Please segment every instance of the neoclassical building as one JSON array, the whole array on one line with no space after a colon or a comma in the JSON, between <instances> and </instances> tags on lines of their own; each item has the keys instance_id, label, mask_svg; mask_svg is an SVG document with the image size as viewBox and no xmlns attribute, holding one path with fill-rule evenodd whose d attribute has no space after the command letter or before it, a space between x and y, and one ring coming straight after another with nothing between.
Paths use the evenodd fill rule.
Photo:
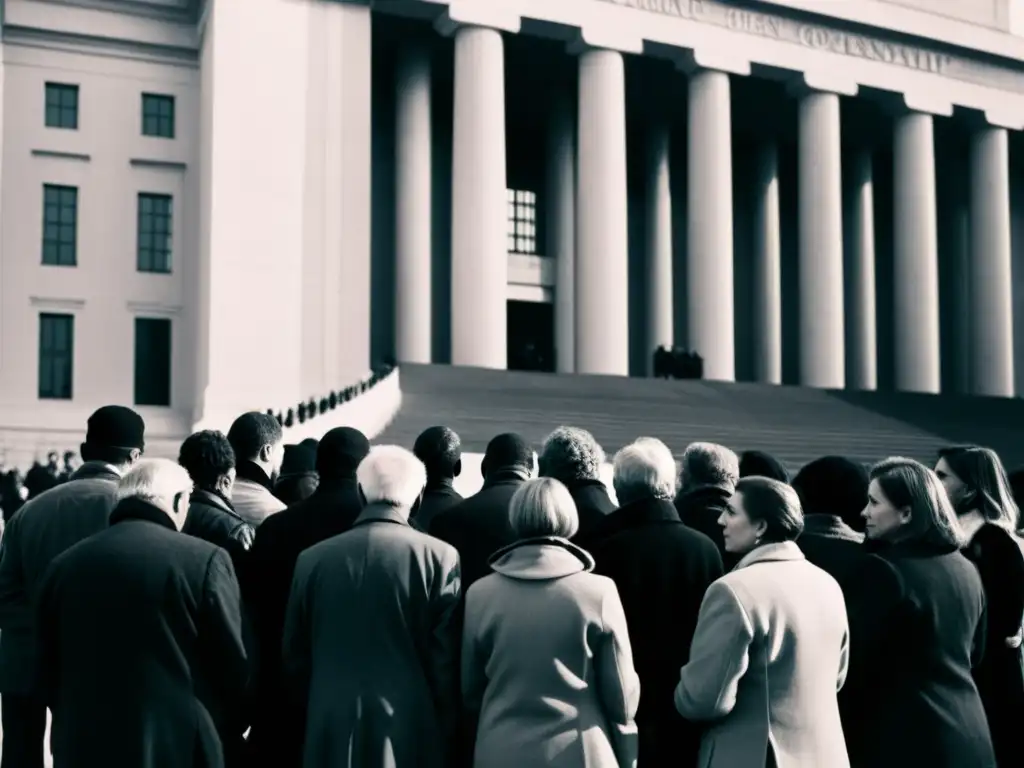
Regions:
<instances>
[{"instance_id":1,"label":"neoclassical building","mask_svg":"<svg viewBox=\"0 0 1024 768\"><path fill-rule=\"evenodd\" d=\"M1012 0L736 0L0 0L3 27L0 87L0 448L27 441L39 446L80 430L88 411L105 402L136 403L155 434L173 439L202 424L221 426L240 410L286 406L357 380L379 359L501 368L531 366L566 372L645 375L654 348L669 343L698 351L708 379L1010 396L1024 383L1024 40Z\"/></svg>"}]
</instances>

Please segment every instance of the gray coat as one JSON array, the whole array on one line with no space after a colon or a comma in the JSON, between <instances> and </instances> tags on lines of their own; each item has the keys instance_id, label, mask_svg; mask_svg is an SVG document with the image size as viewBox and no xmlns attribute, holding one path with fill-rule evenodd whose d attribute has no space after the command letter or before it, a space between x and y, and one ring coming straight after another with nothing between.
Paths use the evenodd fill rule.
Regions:
<instances>
[{"instance_id":1,"label":"gray coat","mask_svg":"<svg viewBox=\"0 0 1024 768\"><path fill-rule=\"evenodd\" d=\"M458 607L462 593L458 554L454 548L411 527L398 509L376 503L365 508L351 530L308 548L298 558L286 615L283 644L285 677L307 707L304 753L305 768L451 768L458 721Z\"/></svg>"},{"instance_id":2,"label":"gray coat","mask_svg":"<svg viewBox=\"0 0 1024 768\"><path fill-rule=\"evenodd\" d=\"M27 694L33 692L36 651L33 605L43 577L53 560L71 546L107 527L110 514L116 503L116 493L120 475L115 467L101 462L86 462L65 483L43 493L27 503L7 525L0 550L0 693Z\"/></svg>"}]
</instances>

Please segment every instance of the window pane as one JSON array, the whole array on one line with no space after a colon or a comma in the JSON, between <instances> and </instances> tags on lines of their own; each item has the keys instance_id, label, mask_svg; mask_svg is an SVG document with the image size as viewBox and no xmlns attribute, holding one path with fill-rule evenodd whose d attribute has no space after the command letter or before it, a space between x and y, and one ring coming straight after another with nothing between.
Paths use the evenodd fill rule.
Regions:
<instances>
[{"instance_id":1,"label":"window pane","mask_svg":"<svg viewBox=\"0 0 1024 768\"><path fill-rule=\"evenodd\" d=\"M38 388L38 397L50 399L69 399L72 395L73 352L73 316L44 313L40 317Z\"/></svg>"},{"instance_id":2,"label":"window pane","mask_svg":"<svg viewBox=\"0 0 1024 768\"><path fill-rule=\"evenodd\" d=\"M167 319L149 318L136 318L135 323L135 403L139 405L170 406L171 352L171 321Z\"/></svg>"}]
</instances>

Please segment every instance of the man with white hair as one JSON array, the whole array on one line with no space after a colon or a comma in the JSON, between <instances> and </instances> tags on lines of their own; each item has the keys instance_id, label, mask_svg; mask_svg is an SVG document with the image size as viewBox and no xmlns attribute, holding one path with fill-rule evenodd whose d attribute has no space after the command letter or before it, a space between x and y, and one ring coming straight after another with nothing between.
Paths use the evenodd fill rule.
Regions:
<instances>
[{"instance_id":1,"label":"man with white hair","mask_svg":"<svg viewBox=\"0 0 1024 768\"><path fill-rule=\"evenodd\" d=\"M298 557L284 628L284 677L307 708L304 765L308 767L339 764L373 768L414 765L420 768L447 768L455 763L459 699L458 676L460 632L456 618L462 592L458 552L453 547L412 527L408 520L426 485L426 468L414 454L397 446L374 446L357 469L357 482L367 504L350 531L309 547Z\"/></svg>"},{"instance_id":2,"label":"man with white hair","mask_svg":"<svg viewBox=\"0 0 1024 768\"><path fill-rule=\"evenodd\" d=\"M613 485L621 507L609 515L581 544L592 553L596 563L595 572L615 581L625 611L634 661L643 693L636 719L639 731L639 751L645 766L691 765L697 762L701 733L698 727L680 720L674 705L674 690L681 667L687 663L690 645L705 591L723 572L722 559L714 543L705 535L689 528L681 522L672 501L676 490L676 462L669 448L657 438L643 437L618 451L613 462Z\"/></svg>"},{"instance_id":3,"label":"man with white hair","mask_svg":"<svg viewBox=\"0 0 1024 768\"><path fill-rule=\"evenodd\" d=\"M604 517L616 509L600 476L601 467L605 460L605 454L601 446L590 432L576 427L563 426L556 429L545 439L539 458L539 476L557 479L566 486L576 505L579 518L579 529L576 536L577 541L585 539L593 528L601 524Z\"/></svg>"},{"instance_id":4,"label":"man with white hair","mask_svg":"<svg viewBox=\"0 0 1024 768\"><path fill-rule=\"evenodd\" d=\"M53 562L40 591L37 617L40 690L53 715L51 739L54 768L151 768L168 765L229 766L242 741L237 716L249 673L242 638L239 588L229 554L213 544L181 533L193 484L187 470L167 459L140 460L121 477L109 527L68 549Z\"/></svg>"},{"instance_id":5,"label":"man with white hair","mask_svg":"<svg viewBox=\"0 0 1024 768\"><path fill-rule=\"evenodd\" d=\"M681 460L680 479L680 488L675 500L675 506L681 520L690 527L705 534L714 541L722 556L726 570L730 570L738 561L738 557L725 551L722 529L717 521L726 510L739 478L739 459L736 453L722 445L706 442L696 442L687 447Z\"/></svg>"}]
</instances>

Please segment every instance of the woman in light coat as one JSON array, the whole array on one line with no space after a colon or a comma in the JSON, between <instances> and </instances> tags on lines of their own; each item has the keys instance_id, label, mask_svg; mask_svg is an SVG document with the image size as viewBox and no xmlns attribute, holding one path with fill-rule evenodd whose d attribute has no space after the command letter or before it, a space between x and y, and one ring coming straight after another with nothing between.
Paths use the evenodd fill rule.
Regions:
<instances>
[{"instance_id":1,"label":"woman in light coat","mask_svg":"<svg viewBox=\"0 0 1024 768\"><path fill-rule=\"evenodd\" d=\"M476 582L466 594L462 665L462 695L470 732L474 737L472 764L478 768L634 768L637 758L635 715L639 699L639 681L633 666L625 616L614 581L591 573L594 563L588 553L569 542L579 526L575 504L565 487L555 479L545 478L525 482L510 500L509 521L519 540L491 557L492 574Z\"/></svg>"},{"instance_id":2,"label":"woman in light coat","mask_svg":"<svg viewBox=\"0 0 1024 768\"><path fill-rule=\"evenodd\" d=\"M835 579L806 560L794 541L804 528L800 502L792 487L771 479L752 477L740 480L726 510L720 517L726 551L743 556L733 570L713 583L704 597L688 663L682 668L675 694L676 709L686 719L707 722L697 768L848 768L849 764L837 703L837 692L845 681L849 651L847 618L843 594Z\"/></svg>"}]
</instances>

